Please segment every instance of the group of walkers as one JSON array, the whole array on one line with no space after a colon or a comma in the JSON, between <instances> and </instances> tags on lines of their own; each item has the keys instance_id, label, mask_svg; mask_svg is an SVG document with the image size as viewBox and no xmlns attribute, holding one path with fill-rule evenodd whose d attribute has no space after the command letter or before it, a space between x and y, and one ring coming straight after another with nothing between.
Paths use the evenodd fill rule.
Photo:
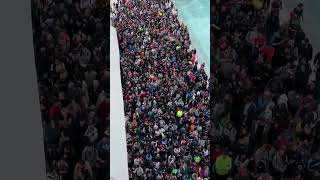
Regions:
<instances>
[{"instance_id":1,"label":"group of walkers","mask_svg":"<svg viewBox=\"0 0 320 180\"><path fill-rule=\"evenodd\" d=\"M320 94L319 67L320 53L314 54L311 42L301 27L301 21L303 21L303 4L299 4L291 11L288 22L282 23L278 13L282 11L283 5L281 0L255 2L259 0L216 0L213 6L213 22L216 33L212 35L216 40L214 50L215 63L212 72L212 83L213 90L211 98L213 106L211 110L212 119L210 135L211 142L211 160L213 164L212 171L215 179L247 179L268 180L272 179L279 180L305 180L320 179L320 110L319 106Z\"/></svg>"},{"instance_id":2,"label":"group of walkers","mask_svg":"<svg viewBox=\"0 0 320 180\"><path fill-rule=\"evenodd\" d=\"M127 141L129 175L132 180L149 179L186 179L208 178L210 169L209 142L210 119L208 110L210 95L208 89L208 77L204 69L204 64L199 63L196 59L196 50L192 49L187 27L180 22L177 16L177 12L171 0L142 0L138 1L124 0L114 4L115 15L112 19L113 24L117 29L119 41L124 102L125 106Z\"/></svg>"},{"instance_id":3,"label":"group of walkers","mask_svg":"<svg viewBox=\"0 0 320 180\"><path fill-rule=\"evenodd\" d=\"M102 0L32 0L32 11L34 46L38 80L40 105L43 125L47 178L53 180L99 180L109 178L109 64L107 60L108 52L108 35L107 31L109 18L107 2Z\"/></svg>"},{"instance_id":4,"label":"group of walkers","mask_svg":"<svg viewBox=\"0 0 320 180\"><path fill-rule=\"evenodd\" d=\"M320 53L315 54L309 39L300 26L303 19L303 4L299 4L290 14L289 22L282 23L279 14L283 7L282 0L215 0L212 5L213 51L210 81L204 69L204 65L197 58L196 50L191 48L191 43L187 28L178 20L178 13L171 0L120 0L114 4L112 23L117 29L120 48L120 57L126 127L129 175L132 180L149 179L211 179L304 180L320 179L320 94L319 67ZM109 4L103 0L32 0L33 33L43 129L48 180L97 180L109 178L109 85L108 38Z\"/></svg>"}]
</instances>

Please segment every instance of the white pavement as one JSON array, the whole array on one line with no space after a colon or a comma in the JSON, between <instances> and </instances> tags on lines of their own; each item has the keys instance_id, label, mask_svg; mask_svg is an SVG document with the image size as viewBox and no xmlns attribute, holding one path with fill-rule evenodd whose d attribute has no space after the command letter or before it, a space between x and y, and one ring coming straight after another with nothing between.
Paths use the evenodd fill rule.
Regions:
<instances>
[{"instance_id":1,"label":"white pavement","mask_svg":"<svg viewBox=\"0 0 320 180\"><path fill-rule=\"evenodd\" d=\"M125 120L126 122L124 111L123 97L121 80L120 63L120 58L118 41L116 29L110 25L110 83L113 82L110 86L110 122L110 180L128 180L129 178L128 170L127 149L126 137ZM111 7L113 7L113 3L118 0L110 0Z\"/></svg>"},{"instance_id":2,"label":"white pavement","mask_svg":"<svg viewBox=\"0 0 320 180\"><path fill-rule=\"evenodd\" d=\"M116 180L129 180L128 170L127 149L126 137L125 120L123 97L121 80L120 67L120 59L118 41L116 29L110 25L110 82L112 82L112 85L110 85L110 138L110 173L111 179Z\"/></svg>"}]
</instances>

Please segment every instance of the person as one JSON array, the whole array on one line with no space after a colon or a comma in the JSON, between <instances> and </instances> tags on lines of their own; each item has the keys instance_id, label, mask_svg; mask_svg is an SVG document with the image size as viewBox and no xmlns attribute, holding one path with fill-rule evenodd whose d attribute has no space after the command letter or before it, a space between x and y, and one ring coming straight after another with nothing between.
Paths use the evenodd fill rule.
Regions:
<instances>
[{"instance_id":1,"label":"person","mask_svg":"<svg viewBox=\"0 0 320 180\"><path fill-rule=\"evenodd\" d=\"M223 155L218 156L215 162L214 167L214 171L215 171L217 175L217 179L223 179L227 177L228 177L229 174L232 167L232 161L231 157L226 154L221 154Z\"/></svg>"},{"instance_id":2,"label":"person","mask_svg":"<svg viewBox=\"0 0 320 180\"><path fill-rule=\"evenodd\" d=\"M287 157L283 155L285 155L283 150L278 150L272 160L272 166L274 169L273 173L274 173L273 175L275 179L281 179L281 178L287 167L286 158Z\"/></svg>"},{"instance_id":3,"label":"person","mask_svg":"<svg viewBox=\"0 0 320 180\"><path fill-rule=\"evenodd\" d=\"M304 56L302 57L306 57L306 61L310 62L308 61L312 60L313 56L313 48L308 38L305 38L303 42L302 41L301 54Z\"/></svg>"},{"instance_id":4,"label":"person","mask_svg":"<svg viewBox=\"0 0 320 180\"><path fill-rule=\"evenodd\" d=\"M245 153L243 153L239 155L238 154L234 162L234 164L237 169L238 173L240 177L244 177L248 176L248 167L249 161L250 161Z\"/></svg>"},{"instance_id":5,"label":"person","mask_svg":"<svg viewBox=\"0 0 320 180\"><path fill-rule=\"evenodd\" d=\"M294 8L293 13L298 16L297 17L302 23L303 21L303 6L304 8L303 3L300 3Z\"/></svg>"},{"instance_id":6,"label":"person","mask_svg":"<svg viewBox=\"0 0 320 180\"><path fill-rule=\"evenodd\" d=\"M279 12L275 10L274 9L271 13L271 16L268 16L266 24L267 32L267 41L271 44L273 43L275 36L275 32L276 34L279 30L280 26L279 14L278 14Z\"/></svg>"},{"instance_id":7,"label":"person","mask_svg":"<svg viewBox=\"0 0 320 180\"><path fill-rule=\"evenodd\" d=\"M320 166L318 165L320 165L320 161L319 161L320 159L318 153L317 153L313 154L313 155L311 159L310 158L307 164L307 168L308 172L314 175L318 175L319 173Z\"/></svg>"},{"instance_id":8,"label":"person","mask_svg":"<svg viewBox=\"0 0 320 180\"><path fill-rule=\"evenodd\" d=\"M73 179L76 180L94 180L93 176L93 172L91 168L91 167L88 162L84 161L79 161L75 166Z\"/></svg>"}]
</instances>

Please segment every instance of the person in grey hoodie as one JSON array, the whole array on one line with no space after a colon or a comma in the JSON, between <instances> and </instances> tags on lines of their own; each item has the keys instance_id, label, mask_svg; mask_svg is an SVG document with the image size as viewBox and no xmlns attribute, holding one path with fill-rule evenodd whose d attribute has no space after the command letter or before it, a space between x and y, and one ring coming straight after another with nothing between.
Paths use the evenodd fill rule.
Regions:
<instances>
[{"instance_id":1,"label":"person in grey hoodie","mask_svg":"<svg viewBox=\"0 0 320 180\"><path fill-rule=\"evenodd\" d=\"M99 155L97 149L94 147L92 143L88 143L88 145L83 149L82 154L82 160L84 161L88 161L90 164L92 168L99 159Z\"/></svg>"},{"instance_id":2,"label":"person in grey hoodie","mask_svg":"<svg viewBox=\"0 0 320 180\"><path fill-rule=\"evenodd\" d=\"M272 166L274 170L274 174L273 175L276 180L281 178L281 177L285 171L287 167L287 161L283 150L278 150L274 156L272 160Z\"/></svg>"}]
</instances>

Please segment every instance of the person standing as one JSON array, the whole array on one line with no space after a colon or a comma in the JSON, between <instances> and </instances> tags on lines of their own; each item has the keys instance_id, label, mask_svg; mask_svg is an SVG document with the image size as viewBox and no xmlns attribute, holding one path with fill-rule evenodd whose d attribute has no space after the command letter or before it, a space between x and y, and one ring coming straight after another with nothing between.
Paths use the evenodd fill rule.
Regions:
<instances>
[{"instance_id":1,"label":"person standing","mask_svg":"<svg viewBox=\"0 0 320 180\"><path fill-rule=\"evenodd\" d=\"M270 15L268 16L266 24L267 39L268 43L272 44L274 40L275 36L275 35L279 30L280 27L279 12L278 10L272 10Z\"/></svg>"}]
</instances>

